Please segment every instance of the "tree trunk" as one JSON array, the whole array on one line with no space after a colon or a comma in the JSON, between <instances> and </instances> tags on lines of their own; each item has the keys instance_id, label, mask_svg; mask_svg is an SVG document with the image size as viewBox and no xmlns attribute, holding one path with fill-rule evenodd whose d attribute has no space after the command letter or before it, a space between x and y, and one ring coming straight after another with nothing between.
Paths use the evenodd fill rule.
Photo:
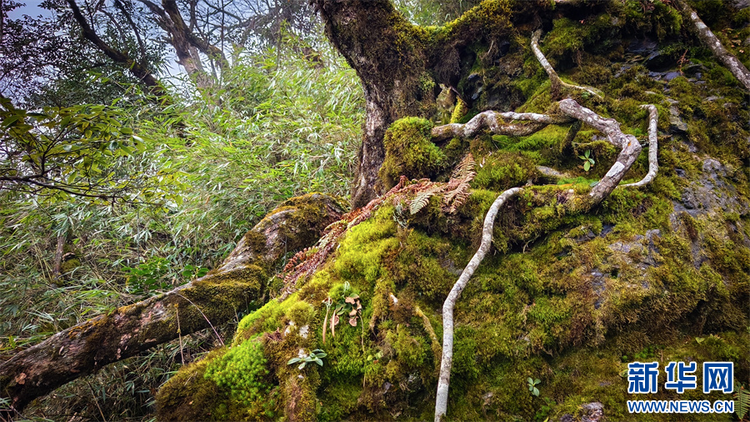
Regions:
<instances>
[{"instance_id":1,"label":"tree trunk","mask_svg":"<svg viewBox=\"0 0 750 422\"><path fill-rule=\"evenodd\" d=\"M187 334L229 321L236 317L236 310L246 308L250 301L262 300L269 275L273 273L278 262L286 253L312 245L319 237L324 228L341 216L344 210L333 198L320 194L312 194L291 199L271 213L246 234L222 265L204 277L166 293L137 303L121 307L109 314L96 317L60 332L41 343L18 353L9 360L0 364L0 394L10 399L13 409L19 412L31 401L77 378L97 371L106 365L135 355L156 345L178 338L178 314L180 334Z\"/></svg>"},{"instance_id":2,"label":"tree trunk","mask_svg":"<svg viewBox=\"0 0 750 422\"><path fill-rule=\"evenodd\" d=\"M413 25L400 14L388 0L361 1L357 0L311 0L323 19L328 38L357 73L362 83L366 102L366 121L352 189L352 203L354 207L362 207L384 190L378 182L378 171L385 158L383 140L387 127L397 119L407 116L433 117L436 110L435 101L441 85L458 90L459 81L471 72L476 56L470 45L478 41L508 38L513 30L513 23L531 19L540 10L546 10L551 6L542 1L522 2L511 10L499 2L485 2L441 30L424 28Z\"/></svg>"}]
</instances>

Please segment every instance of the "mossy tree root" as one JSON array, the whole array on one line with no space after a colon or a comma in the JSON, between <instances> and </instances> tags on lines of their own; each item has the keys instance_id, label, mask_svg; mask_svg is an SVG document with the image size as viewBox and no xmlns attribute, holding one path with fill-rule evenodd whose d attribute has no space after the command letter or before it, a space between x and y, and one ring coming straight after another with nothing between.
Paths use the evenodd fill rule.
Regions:
<instances>
[{"instance_id":1,"label":"mossy tree root","mask_svg":"<svg viewBox=\"0 0 750 422\"><path fill-rule=\"evenodd\" d=\"M699 39L714 55L719 61L723 63L748 91L750 91L750 71L733 55L723 46L721 42L701 19L685 0L674 0L674 3L685 18L691 21Z\"/></svg>"},{"instance_id":2,"label":"mossy tree root","mask_svg":"<svg viewBox=\"0 0 750 422\"><path fill-rule=\"evenodd\" d=\"M646 176L638 182L622 185L622 187L638 187L643 186L651 182L655 177L658 172L658 160L657 156L658 150L657 127L658 119L658 109L653 105L642 105L641 107L649 110L649 170Z\"/></svg>"},{"instance_id":3,"label":"mossy tree root","mask_svg":"<svg viewBox=\"0 0 750 422\"><path fill-rule=\"evenodd\" d=\"M613 166L589 193L588 198L569 201L570 207L577 207L579 212L585 212L598 204L615 189L638 157L642 148L635 136L623 133L618 122L614 119L601 117L593 111L568 98L559 102L558 107L564 116L552 116L528 113L507 113L483 112L465 124L451 124L433 128L432 135L438 137L473 136L481 130L486 128L497 134L500 127L496 117L505 115L509 118L517 120L530 120L544 126L551 123L568 122L573 119L597 129L605 135L607 141L621 150ZM481 242L477 251L465 268L443 304L443 345L440 371L436 396L435 421L440 422L446 414L452 364L454 323L453 312L457 301L472 275L485 256L490 247L495 218L501 206L510 198L522 191L521 186L505 190L493 203L485 217ZM652 181L658 171L657 152L657 132L658 112L654 105L644 105L649 111L649 172L640 182L622 186L642 186ZM551 77L558 77L536 45L540 32L536 32L531 42L537 58ZM586 88L565 84L565 86L587 90ZM573 132L578 132L578 122L573 128Z\"/></svg>"},{"instance_id":4,"label":"mossy tree root","mask_svg":"<svg viewBox=\"0 0 750 422\"><path fill-rule=\"evenodd\" d=\"M453 353L453 311L456 303L472 275L487 253L491 244L495 218L501 206L509 199L521 191L522 187L515 187L505 191L494 201L486 215L484 222L481 242L477 251L464 269L458 280L452 288L443 305L443 340L442 355L435 410L435 421L440 422L447 410L447 404Z\"/></svg>"},{"instance_id":5,"label":"mossy tree root","mask_svg":"<svg viewBox=\"0 0 750 422\"><path fill-rule=\"evenodd\" d=\"M465 124L453 123L434 127L431 132L433 139L437 142L456 137L466 138L474 136L485 128L489 129L492 133L500 135L521 136L528 136L542 129L550 124L562 124L574 121L569 117L532 113L498 112L490 110L478 114ZM504 120L518 120L531 122L527 124L504 123Z\"/></svg>"},{"instance_id":6,"label":"mossy tree root","mask_svg":"<svg viewBox=\"0 0 750 422\"><path fill-rule=\"evenodd\" d=\"M179 334L187 334L235 319L237 309L245 308L251 300L262 300L266 280L286 251L304 248L314 243L328 224L341 218L343 209L334 198L320 194L309 194L286 202L256 225L241 241L220 267L203 277L167 293L133 304L121 307L106 315L101 315L60 332L39 344L18 353L9 360L0 364L0 396L10 399L13 412L20 412L30 402L77 378L97 371L104 366L135 355L154 346L176 339ZM179 314L179 331L177 320Z\"/></svg>"},{"instance_id":7,"label":"mossy tree root","mask_svg":"<svg viewBox=\"0 0 750 422\"><path fill-rule=\"evenodd\" d=\"M532 34L531 43L530 42L532 50L535 56L549 77L551 82L551 93L553 98L559 98L562 88L570 88L584 91L599 98L603 98L602 93L595 89L596 88L575 85L564 82L559 76L543 54L538 44L542 33L541 28Z\"/></svg>"}]
</instances>

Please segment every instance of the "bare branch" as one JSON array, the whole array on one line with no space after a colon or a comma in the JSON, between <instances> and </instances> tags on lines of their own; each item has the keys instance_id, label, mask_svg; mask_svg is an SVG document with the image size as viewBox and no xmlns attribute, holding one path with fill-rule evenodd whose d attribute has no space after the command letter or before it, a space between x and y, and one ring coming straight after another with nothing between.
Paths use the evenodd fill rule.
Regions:
<instances>
[{"instance_id":1,"label":"bare branch","mask_svg":"<svg viewBox=\"0 0 750 422\"><path fill-rule=\"evenodd\" d=\"M168 94L149 70L122 52L114 49L101 39L88 23L74 0L66 0L73 13L74 17L81 27L85 37L94 44L111 59L117 63L129 69L131 73L144 83L150 90L155 95L163 99L168 98Z\"/></svg>"}]
</instances>

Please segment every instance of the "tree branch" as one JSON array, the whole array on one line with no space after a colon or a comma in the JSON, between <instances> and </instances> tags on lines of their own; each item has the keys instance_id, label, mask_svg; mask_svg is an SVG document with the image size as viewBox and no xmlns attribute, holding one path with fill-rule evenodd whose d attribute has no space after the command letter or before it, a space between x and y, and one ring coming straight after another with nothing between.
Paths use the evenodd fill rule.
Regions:
<instances>
[{"instance_id":1,"label":"tree branch","mask_svg":"<svg viewBox=\"0 0 750 422\"><path fill-rule=\"evenodd\" d=\"M146 85L153 94L161 98L168 98L168 93L148 69L122 52L114 49L101 39L88 23L74 0L66 0L73 13L74 17L81 27L84 37L96 45L104 54L117 63L129 69L132 74Z\"/></svg>"}]
</instances>

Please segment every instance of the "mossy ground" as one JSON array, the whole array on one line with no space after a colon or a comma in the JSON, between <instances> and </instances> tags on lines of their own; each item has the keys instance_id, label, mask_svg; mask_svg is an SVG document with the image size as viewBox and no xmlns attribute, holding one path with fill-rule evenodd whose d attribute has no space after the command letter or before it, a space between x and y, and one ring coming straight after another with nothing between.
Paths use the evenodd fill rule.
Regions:
<instances>
[{"instance_id":1,"label":"mossy ground","mask_svg":"<svg viewBox=\"0 0 750 422\"><path fill-rule=\"evenodd\" d=\"M542 180L535 166L552 166L570 176L557 185L529 188L503 208L496 224L493 251L481 265L457 304L454 358L448 418L452 420L556 420L566 413L577 415L583 403L601 401L609 421L670 421L675 415L632 415L627 412L627 363L637 360L674 361L734 361L736 384L750 382L750 222L748 158L750 154L747 98L730 75L683 32L681 18L662 1L601 3L576 19L557 19L541 43L564 79L594 86L607 94L603 100L572 93L584 105L621 123L624 131L643 139L648 126L642 104L654 103L660 111L659 177L643 189L618 188L595 209L565 205L567 190L583 193L608 170L618 153L586 126L568 143L567 127L551 127L525 138L483 136L438 147L429 141L430 121L410 117L395 123L386 139L387 158L380 177L392 185L400 176L446 178L454 161L469 150L478 162L471 196L455 215L441 214L437 199L404 223L394 217L395 207L385 204L368 220L347 232L334 256L283 302L273 300L241 321L231 350L241 351L247 342L262 345L266 382L277 387L270 415L291 420L431 420L437 376L442 301L476 248L483 216L500 190ZM183 369L165 388L188 385L178 395L184 398L214 395L214 403L201 410L216 418L254 419L259 413L243 413L269 401L265 396L234 412L236 389L211 382L201 374L227 351L212 354L201 363ZM676 76L667 81L649 74L644 57L636 58L626 48L635 33L645 33L660 41L667 56L678 50L701 69L701 76ZM527 49L516 53L525 77L504 81L524 100L517 110L543 112L554 108L545 76ZM355 327L343 315L333 335L325 301L336 303L356 293L364 307ZM311 364L300 370L286 361L319 348L328 353L322 366ZM703 395L699 390L679 395L663 390L647 399L728 399L720 394ZM645 175L648 167L646 148L625 179L636 181ZM675 106L688 131L674 130L669 114ZM587 173L578 157L588 150L597 163ZM490 97L487 90L461 120L468 120ZM540 378L540 397L529 394L526 378ZM491 75L494 70L478 56L473 65ZM466 30L459 21L433 32ZM167 418L181 409L168 403L161 414ZM519 34L513 44L528 46L528 33ZM715 414L701 420L732 420L732 416ZM691 198L702 195L705 200L699 208ZM679 72L681 64L673 56L671 67Z\"/></svg>"}]
</instances>

